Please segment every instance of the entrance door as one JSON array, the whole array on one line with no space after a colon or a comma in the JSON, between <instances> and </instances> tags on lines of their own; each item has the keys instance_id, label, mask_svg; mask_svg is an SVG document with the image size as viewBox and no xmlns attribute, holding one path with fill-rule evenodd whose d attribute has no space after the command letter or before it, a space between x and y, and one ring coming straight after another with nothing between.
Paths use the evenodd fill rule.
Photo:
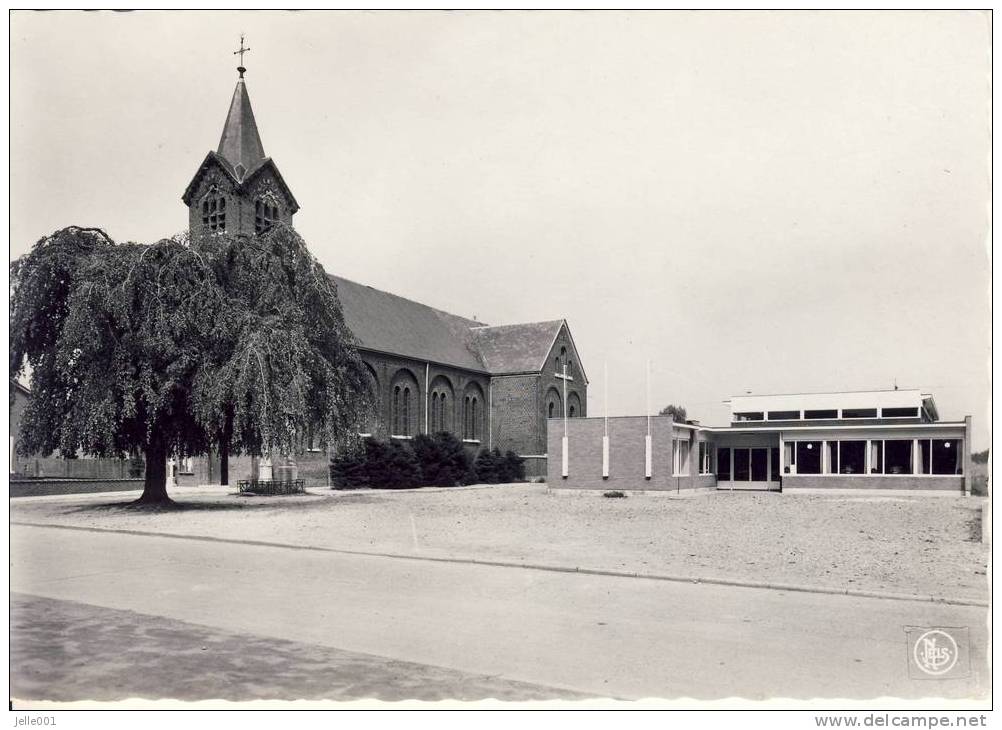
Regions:
<instances>
[{"instance_id":1,"label":"entrance door","mask_svg":"<svg viewBox=\"0 0 1002 730\"><path fill-rule=\"evenodd\" d=\"M730 457L730 469L718 468L718 489L762 490L779 489L778 449L766 447L739 447L730 449L718 448L720 460Z\"/></svg>"}]
</instances>

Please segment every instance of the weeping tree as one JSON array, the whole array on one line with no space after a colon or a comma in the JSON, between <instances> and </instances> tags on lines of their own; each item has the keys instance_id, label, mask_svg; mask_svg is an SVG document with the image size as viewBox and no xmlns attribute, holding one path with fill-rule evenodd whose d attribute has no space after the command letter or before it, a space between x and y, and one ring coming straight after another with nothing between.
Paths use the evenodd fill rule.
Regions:
<instances>
[{"instance_id":1,"label":"weeping tree","mask_svg":"<svg viewBox=\"0 0 1002 730\"><path fill-rule=\"evenodd\" d=\"M253 454L294 452L302 446L306 434L319 435L324 443L341 450L357 438L358 427L372 405L371 380L354 346L355 340L344 320L335 285L308 251L302 239L289 226L279 225L256 237L209 235L193 242L193 246L205 255L223 299L213 318L203 361L191 383L199 421L211 432L213 443L218 445L223 471L230 451Z\"/></svg>"},{"instance_id":2,"label":"weeping tree","mask_svg":"<svg viewBox=\"0 0 1002 730\"><path fill-rule=\"evenodd\" d=\"M343 318L334 285L294 230L282 225L257 238L220 235L191 239L183 235L151 244L116 244L102 230L70 227L40 240L29 253L11 265L10 324L10 371L13 378L30 368L33 393L21 420L20 449L25 453L119 456L141 450L147 462L142 503L170 502L166 489L166 458L200 455L213 448L257 454L296 450L307 432L320 433L327 443L338 445L351 439L371 400L368 377Z\"/></svg>"}]
</instances>

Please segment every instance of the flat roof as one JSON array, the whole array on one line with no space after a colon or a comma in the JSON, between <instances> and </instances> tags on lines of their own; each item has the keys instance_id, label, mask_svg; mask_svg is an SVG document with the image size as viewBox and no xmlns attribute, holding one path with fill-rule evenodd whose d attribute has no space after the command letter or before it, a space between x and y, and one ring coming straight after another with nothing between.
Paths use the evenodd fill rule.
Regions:
<instances>
[{"instance_id":1,"label":"flat roof","mask_svg":"<svg viewBox=\"0 0 1002 730\"><path fill-rule=\"evenodd\" d=\"M966 428L966 421L957 421L949 422L937 421L935 422L895 423L847 424L843 423L832 425L774 425L751 427L719 426L711 427L700 427L701 430L717 433L771 433L797 431L805 431L886 430L930 429L943 428Z\"/></svg>"},{"instance_id":2,"label":"flat roof","mask_svg":"<svg viewBox=\"0 0 1002 730\"><path fill-rule=\"evenodd\" d=\"M898 390L863 391L781 394L770 394L733 396L728 402L731 407L732 413L792 410L823 410L857 408L889 408L906 407L921 408L928 400L932 413L936 412L932 396L917 389L900 389Z\"/></svg>"}]
</instances>

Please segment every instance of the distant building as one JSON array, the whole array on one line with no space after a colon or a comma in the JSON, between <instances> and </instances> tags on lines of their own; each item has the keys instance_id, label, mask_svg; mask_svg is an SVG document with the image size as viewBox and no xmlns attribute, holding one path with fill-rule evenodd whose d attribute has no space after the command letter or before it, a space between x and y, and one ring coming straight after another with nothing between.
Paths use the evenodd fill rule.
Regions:
<instances>
[{"instance_id":1,"label":"distant building","mask_svg":"<svg viewBox=\"0 0 1002 730\"><path fill-rule=\"evenodd\" d=\"M551 484L558 487L675 490L700 488L789 491L847 489L928 491L970 493L970 446L971 416L956 422L941 422L933 396L916 390L856 391L852 392L733 396L730 400L731 424L722 428L675 422L667 417L594 418L566 424L567 438L566 477L562 459L565 422L558 419L548 421Z\"/></svg>"}]
</instances>

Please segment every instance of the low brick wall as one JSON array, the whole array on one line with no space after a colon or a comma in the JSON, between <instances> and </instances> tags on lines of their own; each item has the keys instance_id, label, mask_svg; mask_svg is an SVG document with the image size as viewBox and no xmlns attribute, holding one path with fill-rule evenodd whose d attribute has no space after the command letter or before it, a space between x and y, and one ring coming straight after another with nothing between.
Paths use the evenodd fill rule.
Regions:
<instances>
[{"instance_id":1,"label":"low brick wall","mask_svg":"<svg viewBox=\"0 0 1002 730\"><path fill-rule=\"evenodd\" d=\"M33 479L34 480L14 481L9 482L9 497L18 497L92 493L100 492L141 490L145 481L141 479L99 480Z\"/></svg>"},{"instance_id":2,"label":"low brick wall","mask_svg":"<svg viewBox=\"0 0 1002 730\"><path fill-rule=\"evenodd\" d=\"M964 476L916 476L902 475L898 476L876 475L847 476L839 475L784 475L782 479L782 488L784 492L794 492L798 489L812 489L816 490L835 489L872 490L946 491L953 491L959 494L963 493Z\"/></svg>"},{"instance_id":3,"label":"low brick wall","mask_svg":"<svg viewBox=\"0 0 1002 730\"><path fill-rule=\"evenodd\" d=\"M610 451L608 479L602 477L602 440L605 430L605 422L599 418L575 418L568 421L569 466L567 479L561 476L561 442L564 426L562 421L555 419L548 420L548 447L549 461L547 483L553 488L603 490L686 491L698 488L711 488L716 486L716 477L712 475L700 475L692 473L697 467L695 447L690 450L690 475L675 477L672 472L672 444L673 423L670 417L651 417L652 449L652 475L650 479L645 478L645 440L648 426L646 417L611 417L608 422Z\"/></svg>"}]
</instances>

